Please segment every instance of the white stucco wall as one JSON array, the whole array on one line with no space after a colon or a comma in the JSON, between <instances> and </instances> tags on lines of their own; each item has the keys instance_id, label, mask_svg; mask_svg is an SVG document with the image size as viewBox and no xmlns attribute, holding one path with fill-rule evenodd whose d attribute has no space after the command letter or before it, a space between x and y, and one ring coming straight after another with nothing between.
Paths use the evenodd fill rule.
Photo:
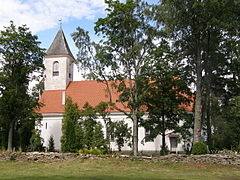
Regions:
<instances>
[{"instance_id":1,"label":"white stucco wall","mask_svg":"<svg viewBox=\"0 0 240 180\"><path fill-rule=\"evenodd\" d=\"M39 127L38 127L41 131L41 136L44 140L43 146L48 147L48 142L51 135L52 135L54 139L55 147L56 150L60 150L61 146L60 139L62 135L62 130L61 132L62 124L62 114L43 114L43 118L41 122L41 126Z\"/></svg>"},{"instance_id":2,"label":"white stucco wall","mask_svg":"<svg viewBox=\"0 0 240 180\"><path fill-rule=\"evenodd\" d=\"M41 136L44 140L44 146L48 148L48 141L51 135L53 135L56 150L60 150L61 149L61 145L60 141L62 134L61 130L62 124L62 114L43 114L43 119L41 122L41 126L39 127L41 131ZM139 152L150 151L154 151L152 152L158 151L159 153L160 149L162 140L160 135L155 138L154 141L146 142L144 138L145 136L145 130L143 127L139 127L139 133L138 131L139 141L138 146ZM126 117L123 113L112 113L110 117L112 121L116 121L123 120L127 123L129 127L132 127L132 121ZM178 152L184 151L183 147L184 143L183 141L179 142L178 143L176 150ZM111 141L110 146L113 151L117 151L118 149L116 142L112 142ZM103 131L106 137L106 132L104 122L100 117L96 120L101 123L103 126ZM167 130L166 135L167 133L166 140L166 144L170 150L170 139L167 135L171 132ZM131 148L126 143L122 149L122 151L131 151Z\"/></svg>"}]
</instances>

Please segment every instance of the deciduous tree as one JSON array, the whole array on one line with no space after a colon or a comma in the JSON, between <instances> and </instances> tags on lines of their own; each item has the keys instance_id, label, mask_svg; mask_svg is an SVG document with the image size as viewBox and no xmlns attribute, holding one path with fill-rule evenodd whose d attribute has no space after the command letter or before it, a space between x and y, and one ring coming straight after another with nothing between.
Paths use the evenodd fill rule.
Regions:
<instances>
[{"instance_id":1,"label":"deciduous tree","mask_svg":"<svg viewBox=\"0 0 240 180\"><path fill-rule=\"evenodd\" d=\"M150 132L149 137L145 137L152 139L161 134L162 138L161 154L165 155L167 151L166 146L166 142L165 137L167 131L178 131L180 124L180 120L184 121L183 116L186 112L185 108L190 105L191 99L191 92L186 82L182 79L184 74L182 71L183 65L175 60L174 54L170 51L168 43L163 43L165 48L161 47L152 54L153 58L152 57L153 61L150 66L146 67L145 71L146 79L144 88L146 88L145 92L145 104L147 108L148 118L142 120L142 124L146 130Z\"/></svg>"},{"instance_id":2,"label":"deciduous tree","mask_svg":"<svg viewBox=\"0 0 240 180\"><path fill-rule=\"evenodd\" d=\"M103 40L99 44L91 42L87 32L78 27L76 32L72 34L74 40L76 45L79 49L78 58L81 65L89 71L89 77L99 80L105 83L109 93L109 99L110 103L112 100L110 92L111 82L120 94L118 101L123 103L130 111L128 114L126 109L120 109L115 106L117 110L124 113L133 121L133 151L136 156L138 152L138 126L140 118L144 114L141 110L142 100L140 89L142 72L142 66L148 63L148 59L149 55L156 45L154 42L155 38L155 28L153 25L153 21L150 20L146 14L150 7L146 3L139 0L127 0L124 4L118 0L108 0L106 2L108 7L106 9L107 15L105 18L101 18L96 22L95 31L98 35L102 36Z\"/></svg>"},{"instance_id":3,"label":"deciduous tree","mask_svg":"<svg viewBox=\"0 0 240 180\"><path fill-rule=\"evenodd\" d=\"M34 77L32 73L39 70L43 67L42 62L44 54L44 50L39 47L40 43L37 39L37 36L31 34L29 30L25 25L17 27L11 21L10 25L0 32L0 56L2 59L0 62L1 63L0 76L0 90L1 94L0 101L0 118L2 122L1 127L6 131L8 131L8 150L12 152L13 146L13 140L17 137L14 137L15 132L18 125L23 125L24 122L32 121L33 122L36 120L32 114L32 113L39 104L29 95L28 91L28 87L29 83Z\"/></svg>"}]
</instances>

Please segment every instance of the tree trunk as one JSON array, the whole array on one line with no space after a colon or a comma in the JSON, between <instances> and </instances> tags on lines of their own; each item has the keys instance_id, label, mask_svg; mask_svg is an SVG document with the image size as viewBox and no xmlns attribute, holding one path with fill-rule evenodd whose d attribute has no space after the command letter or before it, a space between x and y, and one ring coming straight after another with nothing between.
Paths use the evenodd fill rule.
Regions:
<instances>
[{"instance_id":1,"label":"tree trunk","mask_svg":"<svg viewBox=\"0 0 240 180\"><path fill-rule=\"evenodd\" d=\"M212 136L211 125L211 95L212 89L211 91L212 77L212 68L210 62L210 43L211 33L212 32L208 31L207 47L206 60L206 65L205 69L206 73L206 84L205 82L206 88L206 110L205 108L206 113L206 117L207 135L207 142L210 149L212 148L212 141L211 134Z\"/></svg>"},{"instance_id":2,"label":"tree trunk","mask_svg":"<svg viewBox=\"0 0 240 180\"><path fill-rule=\"evenodd\" d=\"M134 156L137 156L138 154L138 121L135 109L133 112L133 116L132 114L133 118L133 152Z\"/></svg>"},{"instance_id":3,"label":"tree trunk","mask_svg":"<svg viewBox=\"0 0 240 180\"><path fill-rule=\"evenodd\" d=\"M13 149L12 145L13 143L13 134L14 126L14 122L13 120L10 124L9 128L8 141L8 146L7 150L10 151L14 150Z\"/></svg>"},{"instance_id":4,"label":"tree trunk","mask_svg":"<svg viewBox=\"0 0 240 180\"><path fill-rule=\"evenodd\" d=\"M211 136L212 138L211 134L212 136L211 125L211 112L210 114L211 110L211 102L210 104L211 100L211 92L209 92L209 94L207 96L207 100L206 104L207 102L206 117L207 133L207 142L210 149L212 148L212 140Z\"/></svg>"},{"instance_id":5,"label":"tree trunk","mask_svg":"<svg viewBox=\"0 0 240 180\"><path fill-rule=\"evenodd\" d=\"M202 108L202 72L201 59L200 44L201 43L197 43L196 58L196 77L197 75L196 84L196 91L195 104L194 121L194 137L193 141L194 143L202 141L201 140L201 126Z\"/></svg>"},{"instance_id":6,"label":"tree trunk","mask_svg":"<svg viewBox=\"0 0 240 180\"><path fill-rule=\"evenodd\" d=\"M164 155L166 155L166 150L167 152L166 148L165 135L166 137L165 133L165 129L162 134L162 146L161 153L159 154Z\"/></svg>"},{"instance_id":7,"label":"tree trunk","mask_svg":"<svg viewBox=\"0 0 240 180\"><path fill-rule=\"evenodd\" d=\"M162 155L166 155L166 146L165 135L166 137L165 132L165 118L166 117L162 116L162 123L163 127L162 138L162 145L160 154Z\"/></svg>"}]
</instances>

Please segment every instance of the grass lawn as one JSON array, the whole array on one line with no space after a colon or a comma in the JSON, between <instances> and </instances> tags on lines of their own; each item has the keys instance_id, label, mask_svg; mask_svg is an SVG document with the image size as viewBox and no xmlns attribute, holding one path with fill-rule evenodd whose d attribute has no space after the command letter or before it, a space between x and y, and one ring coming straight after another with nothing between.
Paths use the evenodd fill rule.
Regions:
<instances>
[{"instance_id":1,"label":"grass lawn","mask_svg":"<svg viewBox=\"0 0 240 180\"><path fill-rule=\"evenodd\" d=\"M116 159L99 159L95 160L85 159L77 159L75 160L68 160L61 162L42 163L38 162L0 162L0 179L35 180L43 179L56 180L68 179L75 180L79 179L84 180L91 180L89 179L98 180L106 179L113 180L123 179L136 180L150 180L163 179L167 180L180 179L190 179L213 180L217 179L226 180L240 180L240 167L238 166L210 165L212 164L183 163L159 162L146 162L135 160L135 161Z\"/></svg>"}]
</instances>

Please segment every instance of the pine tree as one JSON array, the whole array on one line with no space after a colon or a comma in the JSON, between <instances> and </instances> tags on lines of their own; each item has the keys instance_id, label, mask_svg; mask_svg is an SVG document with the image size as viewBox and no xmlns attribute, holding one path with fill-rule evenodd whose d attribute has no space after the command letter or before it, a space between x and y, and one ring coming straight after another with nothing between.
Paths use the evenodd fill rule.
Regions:
<instances>
[{"instance_id":1,"label":"pine tree","mask_svg":"<svg viewBox=\"0 0 240 180\"><path fill-rule=\"evenodd\" d=\"M66 101L65 109L63 118L62 131L61 144L61 148L62 152L75 152L78 150L79 142L76 142L79 140L78 136L80 135L76 134L80 132L77 126L79 126L78 122L79 116L79 112L78 105L73 103L70 97L68 97Z\"/></svg>"},{"instance_id":2,"label":"pine tree","mask_svg":"<svg viewBox=\"0 0 240 180\"><path fill-rule=\"evenodd\" d=\"M51 135L48 142L48 151L50 152L54 152L55 151L54 142L53 135Z\"/></svg>"},{"instance_id":3,"label":"pine tree","mask_svg":"<svg viewBox=\"0 0 240 180\"><path fill-rule=\"evenodd\" d=\"M102 129L102 125L99 123L97 123L94 127L94 131L92 141L93 141L92 143L92 147L95 148L102 149L106 149L106 140L104 139L104 135Z\"/></svg>"}]
</instances>

